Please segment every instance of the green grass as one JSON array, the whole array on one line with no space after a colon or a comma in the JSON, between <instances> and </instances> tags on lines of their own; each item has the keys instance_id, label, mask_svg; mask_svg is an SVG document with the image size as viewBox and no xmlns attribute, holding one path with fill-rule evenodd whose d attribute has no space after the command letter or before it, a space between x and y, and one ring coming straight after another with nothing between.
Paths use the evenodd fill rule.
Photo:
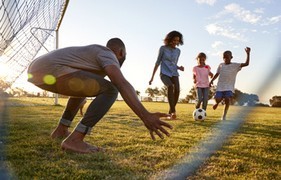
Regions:
<instances>
[{"instance_id":1,"label":"green grass","mask_svg":"<svg viewBox=\"0 0 281 180\"><path fill-rule=\"evenodd\" d=\"M5 162L14 177L21 179L146 179L175 165L199 143L210 135L217 128L222 110L222 105L215 111L209 106L207 111L208 117L205 122L195 122L191 115L194 108L193 104L177 104L178 120L168 122L175 128L170 131L171 137L160 140L152 141L147 130L143 125L142 121L132 112L124 102L118 100L100 122L94 127L91 135L87 136L85 140L92 144L106 148L107 152L86 155L64 152L60 149L60 140L51 140L50 133L57 124L66 103L66 99L59 99L60 106L53 106L53 99L39 98L21 98L17 99L10 99L7 119L6 156ZM225 141L223 147L207 160L189 179L281 179L280 161L281 137L281 125L280 108L258 107L252 111L238 131ZM168 112L168 103L144 103L144 106L153 112ZM230 119L247 107L230 106L229 115ZM77 115L71 128L73 128L82 116Z\"/></svg>"}]
</instances>

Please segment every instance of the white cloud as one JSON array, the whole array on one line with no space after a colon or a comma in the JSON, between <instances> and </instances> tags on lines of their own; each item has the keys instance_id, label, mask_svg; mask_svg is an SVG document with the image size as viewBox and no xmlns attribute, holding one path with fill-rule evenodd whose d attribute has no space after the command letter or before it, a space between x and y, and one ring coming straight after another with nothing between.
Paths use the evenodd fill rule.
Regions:
<instances>
[{"instance_id":1,"label":"white cloud","mask_svg":"<svg viewBox=\"0 0 281 180\"><path fill-rule=\"evenodd\" d=\"M279 22L281 22L281 15L277 16L276 16L269 18L267 18L267 24L275 24Z\"/></svg>"},{"instance_id":2,"label":"white cloud","mask_svg":"<svg viewBox=\"0 0 281 180\"><path fill-rule=\"evenodd\" d=\"M232 39L241 41L245 42L246 40L244 36L242 36L244 35L238 32L234 32L236 31L232 28L230 27L225 27L221 25L217 24L213 23L215 24L210 24L206 26L206 30L207 30L209 34L214 35L218 35L226 37Z\"/></svg>"},{"instance_id":3,"label":"white cloud","mask_svg":"<svg viewBox=\"0 0 281 180\"><path fill-rule=\"evenodd\" d=\"M237 49L241 47L239 45L235 45L234 44L233 48Z\"/></svg>"},{"instance_id":4,"label":"white cloud","mask_svg":"<svg viewBox=\"0 0 281 180\"><path fill-rule=\"evenodd\" d=\"M216 3L216 0L196 0L197 3L202 4L207 4L212 6L213 5Z\"/></svg>"},{"instance_id":5,"label":"white cloud","mask_svg":"<svg viewBox=\"0 0 281 180\"><path fill-rule=\"evenodd\" d=\"M216 49L224 43L220 41L216 41L210 46L215 49Z\"/></svg>"},{"instance_id":6,"label":"white cloud","mask_svg":"<svg viewBox=\"0 0 281 180\"><path fill-rule=\"evenodd\" d=\"M281 22L281 15L278 15L266 18L262 16L266 15L265 14L265 9L263 8L257 8L252 11L247 10L239 5L240 4L232 3L225 6L223 11L217 13L215 17L215 18L219 19L221 18L225 18L227 14L229 14L233 15L234 18L239 20L245 22L255 25L266 26L277 24ZM233 18L226 19L224 19L225 23L227 21L232 24L233 23L234 23Z\"/></svg>"},{"instance_id":7,"label":"white cloud","mask_svg":"<svg viewBox=\"0 0 281 180\"><path fill-rule=\"evenodd\" d=\"M245 10L244 8L237 4L233 3L231 4L230 4L226 6L225 7L225 12L233 14L235 18L236 18L245 22L249 23L254 24L258 23L261 18L261 16L255 14L250 12L249 10Z\"/></svg>"},{"instance_id":8,"label":"white cloud","mask_svg":"<svg viewBox=\"0 0 281 180\"><path fill-rule=\"evenodd\" d=\"M256 13L263 14L264 14L264 8L260 8L253 11Z\"/></svg>"},{"instance_id":9,"label":"white cloud","mask_svg":"<svg viewBox=\"0 0 281 180\"><path fill-rule=\"evenodd\" d=\"M263 34L270 34L270 32L266 30L262 31Z\"/></svg>"},{"instance_id":10,"label":"white cloud","mask_svg":"<svg viewBox=\"0 0 281 180\"><path fill-rule=\"evenodd\" d=\"M275 16L268 18L264 19L262 23L259 25L264 26L273 25L281 22L281 15L277 16Z\"/></svg>"},{"instance_id":11,"label":"white cloud","mask_svg":"<svg viewBox=\"0 0 281 180\"><path fill-rule=\"evenodd\" d=\"M271 2L275 0L251 0L250 3L255 4L260 3L269 4L273 3Z\"/></svg>"},{"instance_id":12,"label":"white cloud","mask_svg":"<svg viewBox=\"0 0 281 180\"><path fill-rule=\"evenodd\" d=\"M212 52L210 52L211 57L212 56L220 57L221 58L224 51L222 50L216 50Z\"/></svg>"},{"instance_id":13,"label":"white cloud","mask_svg":"<svg viewBox=\"0 0 281 180\"><path fill-rule=\"evenodd\" d=\"M221 57L222 53L222 50L220 50L221 48L224 44L222 41L216 41L212 43L211 46L213 49L209 54L212 56L214 56Z\"/></svg>"}]
</instances>

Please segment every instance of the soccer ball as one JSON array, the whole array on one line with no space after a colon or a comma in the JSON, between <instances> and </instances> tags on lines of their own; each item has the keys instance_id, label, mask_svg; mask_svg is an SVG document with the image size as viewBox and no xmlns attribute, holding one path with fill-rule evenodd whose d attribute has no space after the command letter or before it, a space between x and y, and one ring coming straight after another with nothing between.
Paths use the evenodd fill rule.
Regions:
<instances>
[{"instance_id":1,"label":"soccer ball","mask_svg":"<svg viewBox=\"0 0 281 180\"><path fill-rule=\"evenodd\" d=\"M195 121L197 120L201 121L205 121L204 120L206 117L206 111L204 109L198 108L197 110L196 108L193 112L193 118Z\"/></svg>"}]
</instances>

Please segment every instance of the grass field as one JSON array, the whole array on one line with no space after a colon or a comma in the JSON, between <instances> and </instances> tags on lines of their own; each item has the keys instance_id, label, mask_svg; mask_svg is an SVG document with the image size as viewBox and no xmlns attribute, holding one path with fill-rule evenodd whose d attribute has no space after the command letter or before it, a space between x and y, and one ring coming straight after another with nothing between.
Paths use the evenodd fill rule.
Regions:
<instances>
[{"instance_id":1,"label":"grass field","mask_svg":"<svg viewBox=\"0 0 281 180\"><path fill-rule=\"evenodd\" d=\"M193 104L178 104L177 108L178 120L168 121L175 128L170 131L171 137L160 140L152 141L147 130L143 125L142 121L133 113L123 101L117 101L105 116L93 129L92 134L86 137L87 142L107 149L107 152L85 155L65 152L60 149L60 140L51 140L50 133L57 124L66 103L66 99L59 99L60 106L53 106L53 99L39 98L21 98L17 99L10 99L8 103L8 114L6 118L7 135L5 141L5 161L11 173L13 178L24 179L149 179L162 179L158 174L172 167L190 154L200 142L209 137L214 132L219 131L218 123L236 122L236 115L249 109L249 114L239 129L223 142L223 146L201 165L188 179L281 179L281 160L280 156L281 144L281 123L280 108L260 107L255 108L230 106L229 120L225 122L219 121L222 110L222 105L215 111L209 106L207 112L208 116L205 122L195 122L191 115L194 108ZM168 107L167 103L148 102L143 105L152 111L167 112ZM81 117L78 114L71 128L73 128Z\"/></svg>"}]
</instances>

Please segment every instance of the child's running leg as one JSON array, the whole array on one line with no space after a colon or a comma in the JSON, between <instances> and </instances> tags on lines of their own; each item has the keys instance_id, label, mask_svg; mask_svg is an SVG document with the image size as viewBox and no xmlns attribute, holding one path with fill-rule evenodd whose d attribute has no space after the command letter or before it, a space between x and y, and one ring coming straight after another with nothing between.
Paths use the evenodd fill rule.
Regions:
<instances>
[{"instance_id":1,"label":"child's running leg","mask_svg":"<svg viewBox=\"0 0 281 180\"><path fill-rule=\"evenodd\" d=\"M224 108L223 115L221 119L222 120L226 120L226 116L228 111L230 102L230 98L225 98L225 103Z\"/></svg>"},{"instance_id":2,"label":"child's running leg","mask_svg":"<svg viewBox=\"0 0 281 180\"><path fill-rule=\"evenodd\" d=\"M222 98L215 98L216 104L213 105L213 109L216 110L217 108L217 107L222 100Z\"/></svg>"}]
</instances>

